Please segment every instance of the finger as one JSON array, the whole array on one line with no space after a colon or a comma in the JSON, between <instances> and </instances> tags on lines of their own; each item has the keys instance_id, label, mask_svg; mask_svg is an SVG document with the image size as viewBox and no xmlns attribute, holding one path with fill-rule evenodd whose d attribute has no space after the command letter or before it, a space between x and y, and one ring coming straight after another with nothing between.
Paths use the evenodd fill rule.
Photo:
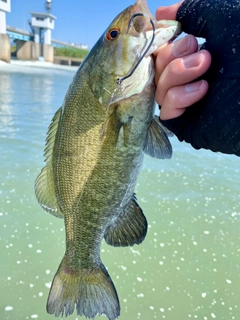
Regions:
<instances>
[{"instance_id":1,"label":"finger","mask_svg":"<svg viewBox=\"0 0 240 320\"><path fill-rule=\"evenodd\" d=\"M195 52L198 50L198 43L195 37L191 35L188 35L176 41L163 47L162 45L154 54L156 58L155 59L155 82L157 83L158 81L160 76L168 64L173 60L177 58L185 56Z\"/></svg>"},{"instance_id":2,"label":"finger","mask_svg":"<svg viewBox=\"0 0 240 320\"><path fill-rule=\"evenodd\" d=\"M162 105L160 113L160 120L167 120L178 117L184 113L187 107L192 105L198 101L202 99L208 90L208 83L204 80L199 80L201 81L194 82L190 84L180 86L169 89Z\"/></svg>"},{"instance_id":3,"label":"finger","mask_svg":"<svg viewBox=\"0 0 240 320\"><path fill-rule=\"evenodd\" d=\"M156 16L157 20L165 19L172 20L176 20L176 17L177 11L179 7L183 1L180 1L180 2L170 6L164 7L159 7L156 11Z\"/></svg>"},{"instance_id":4,"label":"finger","mask_svg":"<svg viewBox=\"0 0 240 320\"><path fill-rule=\"evenodd\" d=\"M189 83L193 81L205 73L208 69L211 63L211 56L209 52L205 50L200 51L192 54L185 57L176 59L170 62L164 70L159 79L157 84L157 88L155 96L157 103L162 106L164 100L166 95L170 88L180 86Z\"/></svg>"}]
</instances>

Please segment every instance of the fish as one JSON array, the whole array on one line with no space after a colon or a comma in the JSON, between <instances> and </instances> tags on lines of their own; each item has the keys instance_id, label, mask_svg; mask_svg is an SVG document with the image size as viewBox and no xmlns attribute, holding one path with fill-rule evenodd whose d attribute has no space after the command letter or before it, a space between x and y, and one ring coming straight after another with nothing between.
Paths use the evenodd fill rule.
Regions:
<instances>
[{"instance_id":1,"label":"fish","mask_svg":"<svg viewBox=\"0 0 240 320\"><path fill-rule=\"evenodd\" d=\"M109 320L113 320L120 316L120 305L117 291L109 274L100 257L100 249L103 239L113 247L130 246L142 243L147 233L147 220L137 200L134 190L141 167L144 153L159 159L171 158L172 148L165 131L158 118L154 116L155 103L154 64L152 53L161 45L176 37L180 32L180 24L175 21L155 21L148 8L145 0L137 0L135 4L127 8L116 17L96 43L75 74L66 94L62 105L55 114L47 132L45 151L45 165L35 181L35 191L38 202L44 210L64 220L66 237L66 251L52 282L47 303L47 312L56 316L69 316L76 310L78 315L93 319L97 315L106 315Z\"/></svg>"}]
</instances>

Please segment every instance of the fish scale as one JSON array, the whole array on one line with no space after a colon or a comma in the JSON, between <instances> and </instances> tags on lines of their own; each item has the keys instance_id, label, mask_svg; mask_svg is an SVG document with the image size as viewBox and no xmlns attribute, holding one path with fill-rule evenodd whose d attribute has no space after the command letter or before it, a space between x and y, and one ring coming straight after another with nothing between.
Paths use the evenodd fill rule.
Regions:
<instances>
[{"instance_id":1,"label":"fish scale","mask_svg":"<svg viewBox=\"0 0 240 320\"><path fill-rule=\"evenodd\" d=\"M115 18L81 65L68 89L62 106L56 113L49 128L45 152L46 164L37 178L35 185L37 199L44 209L58 217L64 218L66 237L66 249L65 254L52 282L47 304L47 312L56 316L69 315L76 309L78 315L93 319L98 314L105 314L109 320L115 320L120 314L120 305L116 289L100 257L100 249L103 238L110 245L117 247L139 244L144 240L147 232L147 221L136 199L134 190L143 159L144 153L160 159L171 158L172 149L166 133L158 118L154 116L154 98L155 92L153 59L151 55L155 48L176 36L179 32L179 24L174 21L153 21L145 0L137 0L136 4L127 8ZM142 62L132 71L140 57ZM153 22L156 30L153 41ZM133 21L137 13L137 21ZM147 47L151 41L151 47Z\"/></svg>"}]
</instances>

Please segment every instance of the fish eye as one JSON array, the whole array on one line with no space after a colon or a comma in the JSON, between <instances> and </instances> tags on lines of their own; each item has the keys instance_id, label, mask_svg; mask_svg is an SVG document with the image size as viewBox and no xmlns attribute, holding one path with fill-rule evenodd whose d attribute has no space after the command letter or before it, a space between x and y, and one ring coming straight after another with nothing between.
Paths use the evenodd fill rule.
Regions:
<instances>
[{"instance_id":1,"label":"fish eye","mask_svg":"<svg viewBox=\"0 0 240 320\"><path fill-rule=\"evenodd\" d=\"M106 35L106 38L111 41L116 39L118 36L120 32L120 29L116 27L114 28L113 28L109 30L108 31Z\"/></svg>"}]
</instances>

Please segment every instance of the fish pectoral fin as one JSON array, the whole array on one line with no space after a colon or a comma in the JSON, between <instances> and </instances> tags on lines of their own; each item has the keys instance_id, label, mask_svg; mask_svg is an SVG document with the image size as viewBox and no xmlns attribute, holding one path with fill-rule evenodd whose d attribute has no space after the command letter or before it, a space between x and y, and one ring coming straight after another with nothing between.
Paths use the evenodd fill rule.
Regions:
<instances>
[{"instance_id":1,"label":"fish pectoral fin","mask_svg":"<svg viewBox=\"0 0 240 320\"><path fill-rule=\"evenodd\" d=\"M126 145L127 146L129 142L129 138L131 131L131 127L132 117L129 117L128 121L125 124L124 122L123 129L124 145Z\"/></svg>"},{"instance_id":2,"label":"fish pectoral fin","mask_svg":"<svg viewBox=\"0 0 240 320\"><path fill-rule=\"evenodd\" d=\"M44 210L56 216L56 217L63 218L63 215L59 208L56 195L55 194L54 183L52 163L52 156L55 139L59 123L61 117L62 107L56 113L53 118L51 125L49 127L48 133L46 141L46 146L44 154L45 156L46 166L42 170L38 176L35 182L35 191L38 202L42 206Z\"/></svg>"},{"instance_id":3,"label":"fish pectoral fin","mask_svg":"<svg viewBox=\"0 0 240 320\"><path fill-rule=\"evenodd\" d=\"M160 122L158 118L159 117L154 117L148 130L146 139L143 151L144 151L144 153L152 157L160 159L167 159L171 158L172 154L172 147L167 135L171 135L170 131L167 130Z\"/></svg>"},{"instance_id":4,"label":"fish pectoral fin","mask_svg":"<svg viewBox=\"0 0 240 320\"><path fill-rule=\"evenodd\" d=\"M101 140L105 142L108 145L116 145L116 144L118 140L120 131L123 125L120 120L117 114L117 107L113 109L103 125L101 136Z\"/></svg>"},{"instance_id":5,"label":"fish pectoral fin","mask_svg":"<svg viewBox=\"0 0 240 320\"><path fill-rule=\"evenodd\" d=\"M108 228L105 233L104 237L107 244L117 247L122 246L132 246L135 244L140 244L144 239L146 235L147 231L147 221L140 207L137 203L135 196L133 196L126 208Z\"/></svg>"}]
</instances>

